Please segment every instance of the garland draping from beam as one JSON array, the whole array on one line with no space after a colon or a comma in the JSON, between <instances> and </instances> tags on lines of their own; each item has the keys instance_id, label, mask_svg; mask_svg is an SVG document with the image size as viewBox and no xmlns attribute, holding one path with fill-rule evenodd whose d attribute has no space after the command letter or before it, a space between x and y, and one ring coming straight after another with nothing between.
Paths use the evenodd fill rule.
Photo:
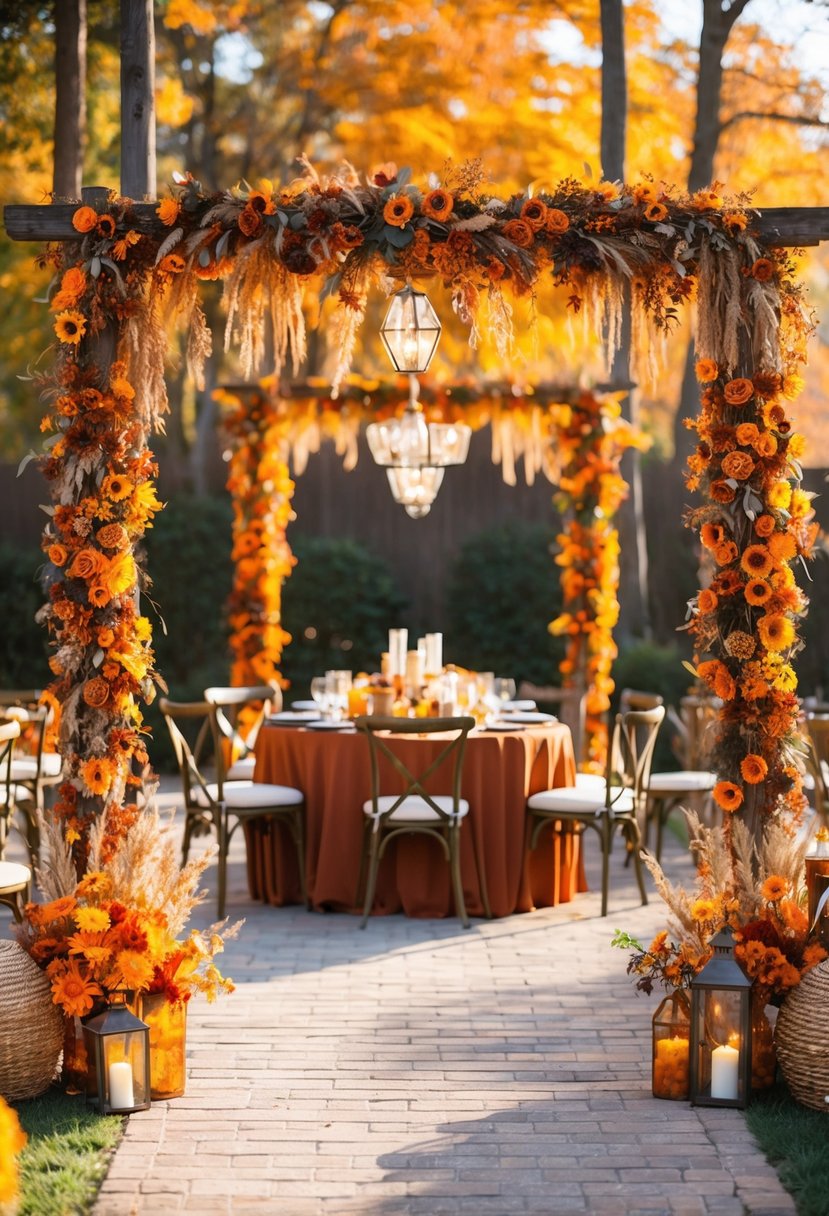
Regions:
<instances>
[{"instance_id":1,"label":"garland draping from beam","mask_svg":"<svg viewBox=\"0 0 829 1216\"><path fill-rule=\"evenodd\" d=\"M614 686L610 671L617 652L612 631L618 619L619 541L613 518L628 489L618 470L624 450L650 446L645 437L621 417L619 396L541 385L526 389L510 384L438 384L428 380L421 385L420 399L429 422L462 421L476 430L491 426L493 463L500 463L506 483L516 484L516 459L523 456L526 481L531 485L538 470L557 486L556 504L564 520L556 563L562 567L563 614L548 625L553 633L567 635L567 650L560 666L564 686L586 692L586 759L592 771L603 771L607 742L606 714ZM275 392L274 380L218 390L214 395L223 408L223 430L231 446L227 487L233 500L234 582L228 605L233 683L249 684L278 679L283 646L291 639L280 626L282 586L293 565L286 535L293 489L288 461L298 476L324 440L333 442L346 470L357 466L359 429L367 422L400 412L407 393L401 382L377 382L350 376L335 401L322 382L293 385Z\"/></svg>"},{"instance_id":2,"label":"garland draping from beam","mask_svg":"<svg viewBox=\"0 0 829 1216\"><path fill-rule=\"evenodd\" d=\"M592 331L608 334L608 354L619 344L624 294L630 290L634 372L652 362L684 301L696 302L698 371L704 397L691 482L705 498L690 522L705 529L719 567L716 581L692 605L696 642L713 656L698 669L724 700L716 754L718 803L755 821L800 800L793 752L797 703L791 659L798 648L797 621L806 604L795 584L790 562L811 549L810 503L799 487L798 448L785 403L796 394L810 325L790 254L762 244L753 229L748 197L725 201L714 187L689 196L652 181L586 186L570 179L537 194L497 198L486 192L474 167L455 170L439 188L423 192L390 165L363 182L352 171L324 180L311 171L283 188L264 181L209 195L189 176L157 208L157 224L142 223L129 200L112 196L100 209L81 205L73 215L79 238L47 253L61 279L52 304L60 348L53 406L43 424L58 434L45 465L55 505L43 544L61 556L44 614L55 641L56 696L64 710L61 741L65 779L60 799L75 834L104 809L117 818L133 758L141 756L139 700L152 694L148 627L130 619L138 570L133 551L155 510L146 432L161 422L166 406L164 367L169 323L187 329L187 362L197 382L212 339L199 302L200 279L224 279L228 343L239 346L245 376L254 373L265 355L264 322L270 310L277 375L289 360L298 368L304 353L303 294L315 278L335 305L327 327L335 357L332 387L337 390L351 362L369 291L421 276L441 277L474 345L484 330L507 355L511 336L511 298L532 296L541 276L551 276ZM117 326L118 375L97 339Z\"/></svg>"}]
</instances>

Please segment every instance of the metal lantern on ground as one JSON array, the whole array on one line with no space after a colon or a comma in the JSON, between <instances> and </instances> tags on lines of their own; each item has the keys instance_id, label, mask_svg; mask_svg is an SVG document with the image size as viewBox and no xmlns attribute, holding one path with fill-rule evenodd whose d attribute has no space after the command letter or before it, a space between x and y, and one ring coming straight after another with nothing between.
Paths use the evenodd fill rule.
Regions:
<instances>
[{"instance_id":1,"label":"metal lantern on ground","mask_svg":"<svg viewBox=\"0 0 829 1216\"><path fill-rule=\"evenodd\" d=\"M696 1105L746 1107L750 1096L752 1051L751 1034L751 1002L752 982L745 974L734 956L734 939L730 928L726 927L712 939L714 955L691 982L690 1100Z\"/></svg>"},{"instance_id":2,"label":"metal lantern on ground","mask_svg":"<svg viewBox=\"0 0 829 1216\"><path fill-rule=\"evenodd\" d=\"M417 373L427 370L436 349L441 331L440 322L426 294L408 285L393 296L380 331L384 345L393 365L398 372Z\"/></svg>"},{"instance_id":3,"label":"metal lantern on ground","mask_svg":"<svg viewBox=\"0 0 829 1216\"><path fill-rule=\"evenodd\" d=\"M111 995L109 1009L84 1023L84 1036L89 1064L87 1098L96 1103L101 1114L122 1114L150 1108L150 1061L149 1028L127 1008L127 993L115 992Z\"/></svg>"}]
</instances>

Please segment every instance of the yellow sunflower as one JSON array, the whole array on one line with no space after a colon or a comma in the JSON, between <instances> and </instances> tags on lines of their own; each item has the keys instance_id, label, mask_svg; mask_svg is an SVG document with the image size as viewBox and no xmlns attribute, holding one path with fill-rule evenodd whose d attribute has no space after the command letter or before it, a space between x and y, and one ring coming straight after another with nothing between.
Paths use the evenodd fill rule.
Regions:
<instances>
[{"instance_id":1,"label":"yellow sunflower","mask_svg":"<svg viewBox=\"0 0 829 1216\"><path fill-rule=\"evenodd\" d=\"M55 321L54 330L59 340L66 344L78 345L82 338L86 334L87 322L83 314L75 310L67 310L58 314Z\"/></svg>"}]
</instances>

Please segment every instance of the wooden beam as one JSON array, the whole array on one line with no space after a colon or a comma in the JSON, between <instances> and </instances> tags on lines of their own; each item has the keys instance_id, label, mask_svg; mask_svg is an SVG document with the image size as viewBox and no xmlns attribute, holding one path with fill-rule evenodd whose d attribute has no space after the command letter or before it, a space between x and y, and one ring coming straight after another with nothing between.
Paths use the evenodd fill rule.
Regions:
<instances>
[{"instance_id":1,"label":"wooden beam","mask_svg":"<svg viewBox=\"0 0 829 1216\"><path fill-rule=\"evenodd\" d=\"M155 86L155 45L153 15L153 0L121 0L121 195L137 199L152 198L157 194L156 169Z\"/></svg>"},{"instance_id":2,"label":"wooden beam","mask_svg":"<svg viewBox=\"0 0 829 1216\"><path fill-rule=\"evenodd\" d=\"M754 229L762 239L773 245L784 247L816 245L823 241L829 241L829 207L788 208L769 208L759 211L753 225ZM72 227L71 218L76 208L74 204L28 205L5 205L3 215L7 235L13 240L36 241L78 239L79 235ZM160 236L168 232L155 213L156 203L135 203L129 223L135 230Z\"/></svg>"}]
</instances>

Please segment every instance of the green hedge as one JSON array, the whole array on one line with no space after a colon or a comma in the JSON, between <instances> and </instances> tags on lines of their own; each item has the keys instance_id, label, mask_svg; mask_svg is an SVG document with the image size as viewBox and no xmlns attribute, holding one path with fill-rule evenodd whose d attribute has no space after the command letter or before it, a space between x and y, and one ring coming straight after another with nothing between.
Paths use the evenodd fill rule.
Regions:
<instances>
[{"instance_id":1,"label":"green hedge","mask_svg":"<svg viewBox=\"0 0 829 1216\"><path fill-rule=\"evenodd\" d=\"M448 581L447 600L446 651L460 664L475 670L488 670L541 684L560 684L558 665L564 653L565 640L551 637L546 626L560 613L562 600L558 569L553 560L555 528L540 524L512 521L474 536L463 545Z\"/></svg>"},{"instance_id":2,"label":"green hedge","mask_svg":"<svg viewBox=\"0 0 829 1216\"><path fill-rule=\"evenodd\" d=\"M403 616L406 602L385 563L355 540L290 534L290 543L298 562L283 591L283 623L293 640L284 651L282 671L291 684L287 699L307 697L311 678L331 668L373 672L378 669L381 652L387 648L388 627L406 623Z\"/></svg>"}]
</instances>

